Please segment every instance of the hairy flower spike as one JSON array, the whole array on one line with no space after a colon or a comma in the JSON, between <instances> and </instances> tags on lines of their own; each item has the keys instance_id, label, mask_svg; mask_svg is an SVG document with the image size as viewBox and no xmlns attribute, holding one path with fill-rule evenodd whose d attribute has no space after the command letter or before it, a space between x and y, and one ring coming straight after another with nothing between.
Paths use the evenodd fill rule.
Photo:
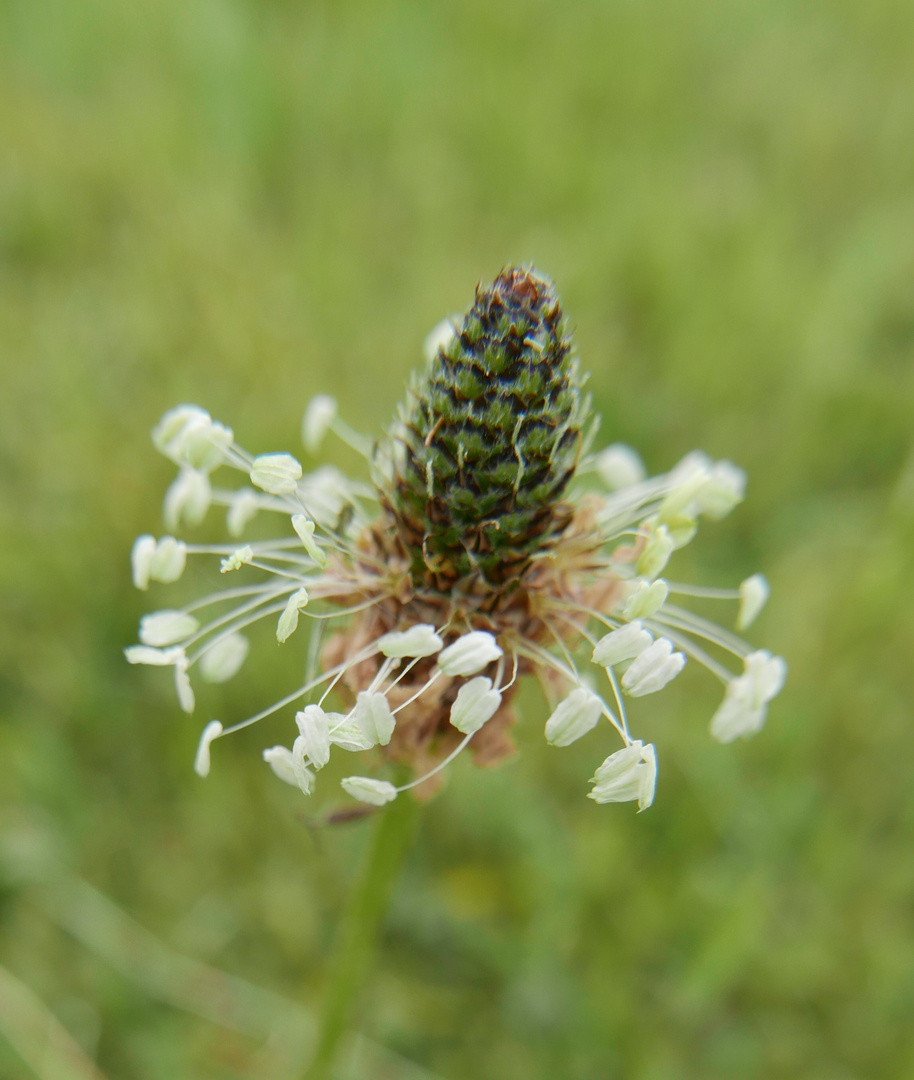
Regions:
<instances>
[{"instance_id":1,"label":"hairy flower spike","mask_svg":"<svg viewBox=\"0 0 914 1080\"><path fill-rule=\"evenodd\" d=\"M508 268L489 287L478 287L474 304L466 314L458 331L440 344L426 374L418 381L393 433L395 482L384 494L410 561L414 583L444 586L476 573L495 586L518 576L536 552L549 547L570 520L570 509L559 501L578 463L588 408L557 293L551 282L528 269Z\"/></svg>"},{"instance_id":2,"label":"hairy flower spike","mask_svg":"<svg viewBox=\"0 0 914 1080\"><path fill-rule=\"evenodd\" d=\"M301 658L302 682L277 694L278 701L225 729L215 720L204 728L194 765L200 776L208 775L212 740L284 711L290 745L269 746L262 757L276 777L308 796L332 754L369 753L382 771L388 762L413 767L415 778L401 785L358 771L340 782L348 796L378 808L413 788L422 799L433 793L445 768L467 748L479 765L492 765L512 754L515 695L523 680L535 674L554 706L544 728L548 742L562 748L587 735L586 746L621 739L621 750L600 749L590 797L597 803L635 801L643 811L653 801L657 772L655 747L631 736L624 702L660 691L689 661L705 666L728 687L711 723L711 735L723 743L758 732L787 672L785 662L689 609L690 598L737 602L736 629L748 627L768 598L767 581L756 573L736 590L675 583L667 568L705 519L723 517L743 499L746 475L733 464L691 452L667 473L649 479L636 451L620 443L587 457L589 406L555 288L530 268L508 267L477 294L466 315L447 319L426 339L427 361L393 427L375 449L339 416L335 400L319 393L306 408L301 437L314 454L329 431L371 461L374 485L325 465L305 474L297 457L282 452L253 455L235 442L233 432L197 406L183 405L166 413L153 432L154 443L179 469L163 507L170 526L197 524L213 505L224 508L231 543L212 546L141 535L130 554L133 581L140 590L179 579L189 556L209 559L220 589L179 609L164 605L140 621L140 643L124 650L128 663L170 668L181 709L195 710L194 681L221 683L236 675L249 654L248 628L265 619ZM278 514L284 527L274 539L244 539L249 522ZM602 691L581 676L578 662L590 659L606 671ZM240 472L240 485L227 488L212 476L219 469Z\"/></svg>"}]
</instances>

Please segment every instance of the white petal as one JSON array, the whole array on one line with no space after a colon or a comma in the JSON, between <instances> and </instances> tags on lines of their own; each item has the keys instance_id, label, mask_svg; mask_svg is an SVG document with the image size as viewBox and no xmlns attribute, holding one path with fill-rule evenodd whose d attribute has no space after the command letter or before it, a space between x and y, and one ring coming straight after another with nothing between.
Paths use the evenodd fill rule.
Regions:
<instances>
[{"instance_id":1,"label":"white petal","mask_svg":"<svg viewBox=\"0 0 914 1080\"><path fill-rule=\"evenodd\" d=\"M381 806L391 801L397 797L397 790L390 782L359 776L352 776L342 780L341 785L348 794L360 801L374 805Z\"/></svg>"},{"instance_id":2,"label":"white petal","mask_svg":"<svg viewBox=\"0 0 914 1080\"><path fill-rule=\"evenodd\" d=\"M337 401L329 395L320 394L313 397L306 408L302 422L302 441L310 453L315 453L319 448L326 434L337 415L338 409Z\"/></svg>"},{"instance_id":3,"label":"white petal","mask_svg":"<svg viewBox=\"0 0 914 1080\"><path fill-rule=\"evenodd\" d=\"M175 610L163 610L142 616L140 622L139 639L145 645L159 647L173 645L191 636L199 627L198 620L190 614Z\"/></svg>"},{"instance_id":4,"label":"white petal","mask_svg":"<svg viewBox=\"0 0 914 1080\"><path fill-rule=\"evenodd\" d=\"M302 466L293 456L286 453L262 454L254 459L250 475L251 483L272 495L286 495L295 492L298 481L302 476Z\"/></svg>"},{"instance_id":5,"label":"white petal","mask_svg":"<svg viewBox=\"0 0 914 1080\"><path fill-rule=\"evenodd\" d=\"M450 723L459 731L466 735L476 732L496 713L501 704L501 694L493 688L492 682L489 678L480 676L472 679L461 686L450 712Z\"/></svg>"},{"instance_id":6,"label":"white petal","mask_svg":"<svg viewBox=\"0 0 914 1080\"><path fill-rule=\"evenodd\" d=\"M194 769L198 776L207 777L210 771L210 744L223 733L223 725L217 720L212 720L207 724L202 733L195 756Z\"/></svg>"},{"instance_id":7,"label":"white petal","mask_svg":"<svg viewBox=\"0 0 914 1080\"><path fill-rule=\"evenodd\" d=\"M600 698L584 687L578 687L570 692L558 705L547 721L545 729L545 738L550 744L561 747L569 745L590 731L596 724L603 711L604 705Z\"/></svg>"},{"instance_id":8,"label":"white petal","mask_svg":"<svg viewBox=\"0 0 914 1080\"><path fill-rule=\"evenodd\" d=\"M213 643L202 655L200 661L201 678L211 683L222 683L232 678L241 667L249 652L249 640L236 631Z\"/></svg>"},{"instance_id":9,"label":"white petal","mask_svg":"<svg viewBox=\"0 0 914 1080\"><path fill-rule=\"evenodd\" d=\"M501 657L503 653L492 634L484 631L473 631L462 636L440 653L438 661L440 668L446 676L465 676L477 674L491 662Z\"/></svg>"},{"instance_id":10,"label":"white petal","mask_svg":"<svg viewBox=\"0 0 914 1080\"><path fill-rule=\"evenodd\" d=\"M397 631L386 634L378 639L378 649L387 657L404 658L402 657L421 658L436 654L442 649L444 643L431 624L417 624L404 631Z\"/></svg>"}]
</instances>

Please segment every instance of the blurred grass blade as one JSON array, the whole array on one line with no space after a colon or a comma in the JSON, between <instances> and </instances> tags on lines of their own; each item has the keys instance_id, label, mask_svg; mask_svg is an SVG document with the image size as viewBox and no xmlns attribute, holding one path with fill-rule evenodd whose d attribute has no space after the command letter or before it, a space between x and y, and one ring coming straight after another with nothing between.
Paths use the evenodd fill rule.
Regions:
<instances>
[{"instance_id":1,"label":"blurred grass blade","mask_svg":"<svg viewBox=\"0 0 914 1080\"><path fill-rule=\"evenodd\" d=\"M104 1080L103 1076L78 1044L45 1004L25 985L4 968L0 966L0 1033L17 1052L40 1080Z\"/></svg>"}]
</instances>

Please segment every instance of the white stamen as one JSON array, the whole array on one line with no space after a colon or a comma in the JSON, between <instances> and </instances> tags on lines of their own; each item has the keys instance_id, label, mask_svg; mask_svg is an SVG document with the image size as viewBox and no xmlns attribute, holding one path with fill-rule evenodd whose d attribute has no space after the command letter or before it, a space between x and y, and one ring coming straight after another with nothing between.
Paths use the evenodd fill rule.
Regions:
<instances>
[{"instance_id":1,"label":"white stamen","mask_svg":"<svg viewBox=\"0 0 914 1080\"><path fill-rule=\"evenodd\" d=\"M317 452L326 434L337 415L338 407L337 400L328 395L319 394L314 396L308 404L303 417L301 433L303 442L307 450L313 454Z\"/></svg>"},{"instance_id":2,"label":"white stamen","mask_svg":"<svg viewBox=\"0 0 914 1080\"><path fill-rule=\"evenodd\" d=\"M196 526L202 522L211 504L212 498L212 490L207 474L196 469L184 467L180 471L178 476L168 488L163 503L163 516L167 529L177 529L182 522L189 526Z\"/></svg>"},{"instance_id":3,"label":"white stamen","mask_svg":"<svg viewBox=\"0 0 914 1080\"><path fill-rule=\"evenodd\" d=\"M640 458L634 449L624 443L616 443L607 447L596 455L595 464L598 475L607 488L613 491L632 486L642 482L646 476L646 471Z\"/></svg>"},{"instance_id":4,"label":"white stamen","mask_svg":"<svg viewBox=\"0 0 914 1080\"><path fill-rule=\"evenodd\" d=\"M667 638L659 638L635 659L622 677L622 687L630 696L641 696L658 691L679 674L685 664L685 657L682 652L673 653L673 645Z\"/></svg>"},{"instance_id":5,"label":"white stamen","mask_svg":"<svg viewBox=\"0 0 914 1080\"><path fill-rule=\"evenodd\" d=\"M436 654L442 649L444 643L431 624L417 624L404 631L397 631L386 634L378 639L378 648L387 657L405 658L403 657L420 658Z\"/></svg>"},{"instance_id":6,"label":"white stamen","mask_svg":"<svg viewBox=\"0 0 914 1080\"><path fill-rule=\"evenodd\" d=\"M770 595L770 588L764 575L757 573L744 580L739 587L740 605L736 625L738 630L743 631L751 625L764 607Z\"/></svg>"},{"instance_id":7,"label":"white stamen","mask_svg":"<svg viewBox=\"0 0 914 1080\"><path fill-rule=\"evenodd\" d=\"M195 698L188 674L188 659L182 652L176 659L174 665L174 674L176 691L181 709L188 714L193 713L195 705Z\"/></svg>"},{"instance_id":8,"label":"white stamen","mask_svg":"<svg viewBox=\"0 0 914 1080\"><path fill-rule=\"evenodd\" d=\"M311 704L296 714L295 720L300 732L300 737L304 740L303 745L308 758L315 769L321 769L328 763L330 755L330 732L328 716L319 706Z\"/></svg>"},{"instance_id":9,"label":"white stamen","mask_svg":"<svg viewBox=\"0 0 914 1080\"><path fill-rule=\"evenodd\" d=\"M744 664L744 673L730 682L727 688L724 699L711 721L711 735L721 743L728 743L739 737L747 737L757 732L764 724L768 703L780 692L786 679L787 665L781 657L774 657L766 650L759 650L746 657Z\"/></svg>"},{"instance_id":10,"label":"white stamen","mask_svg":"<svg viewBox=\"0 0 914 1080\"><path fill-rule=\"evenodd\" d=\"M360 692L357 697L357 702L354 712L355 720L366 739L371 741L371 745L388 745L394 730L396 722L385 696L380 693Z\"/></svg>"},{"instance_id":11,"label":"white stamen","mask_svg":"<svg viewBox=\"0 0 914 1080\"><path fill-rule=\"evenodd\" d=\"M302 466L292 455L285 453L262 454L254 458L250 475L251 483L272 495L287 495L295 492L298 482L302 476Z\"/></svg>"},{"instance_id":12,"label":"white stamen","mask_svg":"<svg viewBox=\"0 0 914 1080\"><path fill-rule=\"evenodd\" d=\"M289 598L279 618L276 631L277 640L281 643L285 642L297 628L299 620L299 614L307 605L309 601L309 596L306 588L300 587Z\"/></svg>"},{"instance_id":13,"label":"white stamen","mask_svg":"<svg viewBox=\"0 0 914 1080\"><path fill-rule=\"evenodd\" d=\"M592 662L606 668L635 658L651 645L653 639L650 633L644 629L640 621L636 620L607 634L598 641L593 651Z\"/></svg>"},{"instance_id":14,"label":"white stamen","mask_svg":"<svg viewBox=\"0 0 914 1080\"><path fill-rule=\"evenodd\" d=\"M292 516L291 522L309 557L320 567L324 567L327 562L327 555L318 545L314 539L315 523L304 515L298 514Z\"/></svg>"},{"instance_id":15,"label":"white stamen","mask_svg":"<svg viewBox=\"0 0 914 1080\"><path fill-rule=\"evenodd\" d=\"M304 736L300 735L293 744L291 754L293 773L295 781L302 793L307 795L311 793L315 777L306 761L307 747L307 741Z\"/></svg>"},{"instance_id":16,"label":"white stamen","mask_svg":"<svg viewBox=\"0 0 914 1080\"><path fill-rule=\"evenodd\" d=\"M591 691L584 687L578 687L573 690L560 702L547 721L545 729L546 740L552 745L562 747L569 745L590 731L596 724L604 708L603 702Z\"/></svg>"},{"instance_id":17,"label":"white stamen","mask_svg":"<svg viewBox=\"0 0 914 1080\"><path fill-rule=\"evenodd\" d=\"M447 677L476 675L490 663L503 655L503 651L498 645L493 635L484 631L472 631L459 638L440 653L438 661L441 670Z\"/></svg>"},{"instance_id":18,"label":"white stamen","mask_svg":"<svg viewBox=\"0 0 914 1080\"><path fill-rule=\"evenodd\" d=\"M298 786L298 781L294 769L292 752L288 747L276 745L263 751L263 760L268 763L273 772L279 779L292 786Z\"/></svg>"},{"instance_id":19,"label":"white stamen","mask_svg":"<svg viewBox=\"0 0 914 1080\"><path fill-rule=\"evenodd\" d=\"M660 609L668 597L668 588L666 582L661 579L649 584L641 580L634 592L629 595L622 612L622 616L628 621L648 618Z\"/></svg>"},{"instance_id":20,"label":"white stamen","mask_svg":"<svg viewBox=\"0 0 914 1080\"><path fill-rule=\"evenodd\" d=\"M254 556L254 551L250 545L246 545L232 552L229 556L220 560L220 572L223 574L237 570L243 566L252 563Z\"/></svg>"},{"instance_id":21,"label":"white stamen","mask_svg":"<svg viewBox=\"0 0 914 1080\"><path fill-rule=\"evenodd\" d=\"M467 681L460 689L450 711L450 724L465 735L476 733L497 712L501 704L501 693L493 688L493 683L489 678L480 676Z\"/></svg>"},{"instance_id":22,"label":"white stamen","mask_svg":"<svg viewBox=\"0 0 914 1080\"><path fill-rule=\"evenodd\" d=\"M198 620L191 615L178 610L165 610L146 614L140 618L139 638L144 645L158 647L173 645L191 636L199 627Z\"/></svg>"},{"instance_id":23,"label":"white stamen","mask_svg":"<svg viewBox=\"0 0 914 1080\"><path fill-rule=\"evenodd\" d=\"M200 670L202 678L211 683L222 683L232 678L243 664L249 651L249 640L239 633L233 632L215 641L203 654L200 659Z\"/></svg>"},{"instance_id":24,"label":"white stamen","mask_svg":"<svg viewBox=\"0 0 914 1080\"><path fill-rule=\"evenodd\" d=\"M219 720L211 720L202 731L195 758L194 769L198 776L205 778L210 773L210 744L223 733L223 726Z\"/></svg>"},{"instance_id":25,"label":"white stamen","mask_svg":"<svg viewBox=\"0 0 914 1080\"><path fill-rule=\"evenodd\" d=\"M355 799L372 805L381 806L395 799L398 793L396 787L389 782L361 776L352 776L342 779L341 785L345 791Z\"/></svg>"},{"instance_id":26,"label":"white stamen","mask_svg":"<svg viewBox=\"0 0 914 1080\"><path fill-rule=\"evenodd\" d=\"M600 765L591 781L596 786L587 796L600 803L632 801L637 799L640 812L652 804L654 797L657 771L655 750L652 744L645 745L639 740L635 740L632 744L612 754Z\"/></svg>"},{"instance_id":27,"label":"white stamen","mask_svg":"<svg viewBox=\"0 0 914 1080\"><path fill-rule=\"evenodd\" d=\"M231 495L226 517L227 530L232 537L240 537L246 527L259 510L261 496L251 488L244 487L238 490Z\"/></svg>"}]
</instances>

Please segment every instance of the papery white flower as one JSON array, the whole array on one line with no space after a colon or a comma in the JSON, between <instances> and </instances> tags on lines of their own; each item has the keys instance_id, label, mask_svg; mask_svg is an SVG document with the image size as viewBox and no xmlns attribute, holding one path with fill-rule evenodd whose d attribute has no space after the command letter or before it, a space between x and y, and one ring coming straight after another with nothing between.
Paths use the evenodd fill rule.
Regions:
<instances>
[{"instance_id":1,"label":"papery white flower","mask_svg":"<svg viewBox=\"0 0 914 1080\"><path fill-rule=\"evenodd\" d=\"M212 500L212 491L210 482L206 473L195 469L184 467L167 490L163 505L163 516L167 529L177 529L182 522L190 527L200 524L206 515Z\"/></svg>"},{"instance_id":2,"label":"papery white flower","mask_svg":"<svg viewBox=\"0 0 914 1080\"><path fill-rule=\"evenodd\" d=\"M134 544L131 555L132 573L135 586L142 590L147 589L151 580L168 583L178 580L182 574L186 563L186 544L168 535L157 542L150 534L139 536Z\"/></svg>"},{"instance_id":3,"label":"papery white flower","mask_svg":"<svg viewBox=\"0 0 914 1080\"><path fill-rule=\"evenodd\" d=\"M243 566L251 563L254 557L254 553L251 545L245 545L235 550L231 554L220 561L220 572L224 574L238 570Z\"/></svg>"},{"instance_id":4,"label":"papery white flower","mask_svg":"<svg viewBox=\"0 0 914 1080\"><path fill-rule=\"evenodd\" d=\"M417 624L404 631L395 631L384 635L378 639L377 644L380 651L387 657L404 658L404 657L417 658L427 657L439 653L444 643L431 624Z\"/></svg>"},{"instance_id":5,"label":"papery white flower","mask_svg":"<svg viewBox=\"0 0 914 1080\"><path fill-rule=\"evenodd\" d=\"M786 678L787 666L782 657L774 657L766 650L758 650L745 658L743 674L731 680L727 687L724 699L711 721L711 735L721 743L728 743L739 737L747 737L759 731L764 723L767 711L767 703L779 693Z\"/></svg>"},{"instance_id":6,"label":"papery white flower","mask_svg":"<svg viewBox=\"0 0 914 1080\"><path fill-rule=\"evenodd\" d=\"M599 452L595 459L596 469L601 480L609 489L613 491L633 486L640 483L645 479L646 473L642 460L635 450L623 443L614 443Z\"/></svg>"},{"instance_id":7,"label":"papery white flower","mask_svg":"<svg viewBox=\"0 0 914 1080\"><path fill-rule=\"evenodd\" d=\"M431 362L441 349L446 349L456 335L455 320L458 324L462 319L458 316L450 316L441 321L428 333L423 342L423 354L427 362Z\"/></svg>"},{"instance_id":8,"label":"papery white flower","mask_svg":"<svg viewBox=\"0 0 914 1080\"><path fill-rule=\"evenodd\" d=\"M547 721L545 729L545 738L550 744L561 747L569 745L590 731L596 724L603 711L604 705L600 698L584 687L578 687L570 692L558 705Z\"/></svg>"},{"instance_id":9,"label":"papery white flower","mask_svg":"<svg viewBox=\"0 0 914 1080\"><path fill-rule=\"evenodd\" d=\"M610 667L636 657L651 645L653 638L649 631L645 630L640 621L636 620L616 630L611 631L598 641L593 651L592 662L604 667Z\"/></svg>"},{"instance_id":10,"label":"papery white flower","mask_svg":"<svg viewBox=\"0 0 914 1080\"><path fill-rule=\"evenodd\" d=\"M655 750L652 744L645 745L639 740L635 740L628 746L610 755L598 768L591 782L595 785L588 797L599 803L638 801L640 811L649 807L654 799L657 771Z\"/></svg>"},{"instance_id":11,"label":"papery white flower","mask_svg":"<svg viewBox=\"0 0 914 1080\"><path fill-rule=\"evenodd\" d=\"M222 683L232 678L241 667L249 652L250 643L242 634L235 632L229 634L212 644L200 658L200 669L202 678L211 683Z\"/></svg>"},{"instance_id":12,"label":"papery white flower","mask_svg":"<svg viewBox=\"0 0 914 1080\"><path fill-rule=\"evenodd\" d=\"M232 494L226 516L226 524L229 534L233 537L240 537L246 527L259 511L261 496L251 488L244 487L239 489Z\"/></svg>"},{"instance_id":13,"label":"papery white flower","mask_svg":"<svg viewBox=\"0 0 914 1080\"><path fill-rule=\"evenodd\" d=\"M736 625L738 630L743 631L751 625L764 607L770 595L770 588L764 575L757 573L744 580L739 587L740 599L740 605Z\"/></svg>"},{"instance_id":14,"label":"papery white flower","mask_svg":"<svg viewBox=\"0 0 914 1080\"><path fill-rule=\"evenodd\" d=\"M451 708L450 715L450 724L463 734L468 735L481 729L498 710L501 704L501 694L493 688L492 682L489 678L480 676L472 679L462 685Z\"/></svg>"},{"instance_id":15,"label":"papery white flower","mask_svg":"<svg viewBox=\"0 0 914 1080\"><path fill-rule=\"evenodd\" d=\"M388 745L394 730L396 722L385 695L377 692L359 692L354 712L354 718L365 738L372 745Z\"/></svg>"},{"instance_id":16,"label":"papery white flower","mask_svg":"<svg viewBox=\"0 0 914 1080\"><path fill-rule=\"evenodd\" d=\"M629 596L622 610L622 617L628 621L648 618L657 612L667 600L668 594L668 585L664 580L660 579L650 584L644 581L640 581Z\"/></svg>"},{"instance_id":17,"label":"papery white flower","mask_svg":"<svg viewBox=\"0 0 914 1080\"><path fill-rule=\"evenodd\" d=\"M195 697L188 674L188 660L182 649L174 661L174 675L176 691L180 707L184 712L189 714L193 713L195 706Z\"/></svg>"},{"instance_id":18,"label":"papery white flower","mask_svg":"<svg viewBox=\"0 0 914 1080\"><path fill-rule=\"evenodd\" d=\"M158 647L173 645L191 636L199 627L199 622L193 615L177 610L164 610L147 614L141 617L139 634L140 640L144 645Z\"/></svg>"},{"instance_id":19,"label":"papery white flower","mask_svg":"<svg viewBox=\"0 0 914 1080\"><path fill-rule=\"evenodd\" d=\"M645 547L640 556L636 565L636 571L638 575L650 581L663 571L676 545L675 541L667 526L660 524L652 531Z\"/></svg>"},{"instance_id":20,"label":"papery white flower","mask_svg":"<svg viewBox=\"0 0 914 1080\"><path fill-rule=\"evenodd\" d=\"M338 406L336 399L328 395L318 394L311 399L305 411L302 422L302 441L309 452L313 454L318 450L328 430L337 416Z\"/></svg>"},{"instance_id":21,"label":"papery white flower","mask_svg":"<svg viewBox=\"0 0 914 1080\"><path fill-rule=\"evenodd\" d=\"M439 667L446 676L465 676L477 674L491 662L501 657L503 653L492 634L484 631L472 631L459 638L440 653L438 660Z\"/></svg>"},{"instance_id":22,"label":"papery white flower","mask_svg":"<svg viewBox=\"0 0 914 1080\"><path fill-rule=\"evenodd\" d=\"M381 806L395 799L397 795L397 789L390 782L359 776L352 776L342 779L341 785L345 791L355 799L372 805Z\"/></svg>"},{"instance_id":23,"label":"papery white flower","mask_svg":"<svg viewBox=\"0 0 914 1080\"><path fill-rule=\"evenodd\" d=\"M297 785L303 793L307 795L311 793L314 783L315 775L309 767L306 760L307 750L307 739L301 735L294 741L291 753L291 761L294 779Z\"/></svg>"},{"instance_id":24,"label":"papery white flower","mask_svg":"<svg viewBox=\"0 0 914 1080\"><path fill-rule=\"evenodd\" d=\"M292 786L299 786L293 763L293 756L291 750L284 746L277 745L263 750L262 755L264 761L268 763L273 772L279 779Z\"/></svg>"},{"instance_id":25,"label":"papery white flower","mask_svg":"<svg viewBox=\"0 0 914 1080\"><path fill-rule=\"evenodd\" d=\"M315 523L303 515L297 514L292 516L291 523L296 533L301 541L308 555L318 566L323 567L327 562L327 556L314 539Z\"/></svg>"},{"instance_id":26,"label":"papery white flower","mask_svg":"<svg viewBox=\"0 0 914 1080\"><path fill-rule=\"evenodd\" d=\"M622 687L630 696L641 696L658 691L679 674L685 665L685 655L680 652L673 653L673 644L665 638L659 638L635 659L622 677Z\"/></svg>"},{"instance_id":27,"label":"papery white flower","mask_svg":"<svg viewBox=\"0 0 914 1080\"><path fill-rule=\"evenodd\" d=\"M330 740L328 716L321 707L312 704L296 714L295 719L303 741L302 746L312 766L318 770L324 767L330 759Z\"/></svg>"},{"instance_id":28,"label":"papery white flower","mask_svg":"<svg viewBox=\"0 0 914 1080\"><path fill-rule=\"evenodd\" d=\"M294 633L298 625L300 612L306 607L309 601L309 595L306 588L301 587L290 596L283 611L280 615L276 631L277 642L283 643Z\"/></svg>"},{"instance_id":29,"label":"papery white flower","mask_svg":"<svg viewBox=\"0 0 914 1080\"><path fill-rule=\"evenodd\" d=\"M212 742L222 734L223 726L219 720L212 720L206 726L201 734L195 758L194 769L198 776L205 778L210 773L210 747Z\"/></svg>"},{"instance_id":30,"label":"papery white flower","mask_svg":"<svg viewBox=\"0 0 914 1080\"><path fill-rule=\"evenodd\" d=\"M156 666L172 666L183 654L183 650L179 648L172 648L162 649L145 645L134 645L126 647L123 651L128 663Z\"/></svg>"},{"instance_id":31,"label":"papery white flower","mask_svg":"<svg viewBox=\"0 0 914 1080\"><path fill-rule=\"evenodd\" d=\"M289 453L272 453L256 456L250 474L252 484L271 494L280 496L294 493L302 476L302 465Z\"/></svg>"},{"instance_id":32,"label":"papery white flower","mask_svg":"<svg viewBox=\"0 0 914 1080\"><path fill-rule=\"evenodd\" d=\"M223 462L233 440L233 432L225 426L213 420L205 410L193 405L182 405L165 413L153 432L153 441L158 450L179 464L210 473Z\"/></svg>"}]
</instances>

